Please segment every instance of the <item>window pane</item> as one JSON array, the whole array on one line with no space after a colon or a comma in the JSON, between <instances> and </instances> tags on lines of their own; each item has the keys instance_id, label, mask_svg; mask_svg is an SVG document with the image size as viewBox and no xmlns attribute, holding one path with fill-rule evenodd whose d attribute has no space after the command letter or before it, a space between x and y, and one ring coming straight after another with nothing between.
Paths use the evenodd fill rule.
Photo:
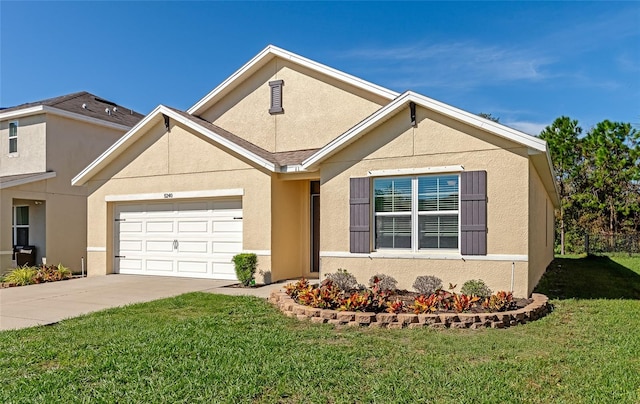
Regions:
<instances>
[{"instance_id":1,"label":"window pane","mask_svg":"<svg viewBox=\"0 0 640 404\"><path fill-rule=\"evenodd\" d=\"M20 206L15 208L16 210L16 225L28 225L29 223L29 210L28 206Z\"/></svg>"},{"instance_id":2,"label":"window pane","mask_svg":"<svg viewBox=\"0 0 640 404\"><path fill-rule=\"evenodd\" d=\"M407 212L411 211L411 178L394 178L392 179L374 179L375 209L376 212Z\"/></svg>"},{"instance_id":3,"label":"window pane","mask_svg":"<svg viewBox=\"0 0 640 404\"><path fill-rule=\"evenodd\" d=\"M458 247L458 216L423 216L419 216L419 248L422 249L432 248L455 249Z\"/></svg>"},{"instance_id":4,"label":"window pane","mask_svg":"<svg viewBox=\"0 0 640 404\"><path fill-rule=\"evenodd\" d=\"M428 177L422 177L418 178L418 207L419 211L437 211L458 210L458 175L446 175L448 176Z\"/></svg>"},{"instance_id":5,"label":"window pane","mask_svg":"<svg viewBox=\"0 0 640 404\"><path fill-rule=\"evenodd\" d=\"M13 153L17 152L17 138L11 138L13 139L9 139L9 153Z\"/></svg>"},{"instance_id":6,"label":"window pane","mask_svg":"<svg viewBox=\"0 0 640 404\"><path fill-rule=\"evenodd\" d=\"M9 137L12 138L17 136L17 123L15 122L10 122L9 125Z\"/></svg>"},{"instance_id":7,"label":"window pane","mask_svg":"<svg viewBox=\"0 0 640 404\"><path fill-rule=\"evenodd\" d=\"M376 248L402 248L411 249L411 216L378 216L376 219Z\"/></svg>"},{"instance_id":8,"label":"window pane","mask_svg":"<svg viewBox=\"0 0 640 404\"><path fill-rule=\"evenodd\" d=\"M30 245L29 244L29 229L28 227L24 227L22 228L18 228L16 229L16 233L17 239L15 245L24 246Z\"/></svg>"}]
</instances>

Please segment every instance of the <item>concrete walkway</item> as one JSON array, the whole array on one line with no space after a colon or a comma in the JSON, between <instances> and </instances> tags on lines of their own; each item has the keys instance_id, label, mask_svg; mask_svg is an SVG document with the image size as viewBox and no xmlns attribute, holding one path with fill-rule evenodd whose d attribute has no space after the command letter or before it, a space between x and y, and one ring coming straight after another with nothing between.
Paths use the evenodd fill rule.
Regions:
<instances>
[{"instance_id":1,"label":"concrete walkway","mask_svg":"<svg viewBox=\"0 0 640 404\"><path fill-rule=\"evenodd\" d=\"M201 279L128 275L110 275L106 276L72 279L65 281L18 287L0 289L0 330L16 329L55 323L65 319L109 308L135 303L150 301L196 291L232 295L250 295L267 298L272 290L281 289L284 283L278 283L257 288L241 288L225 287L238 282Z\"/></svg>"}]
</instances>

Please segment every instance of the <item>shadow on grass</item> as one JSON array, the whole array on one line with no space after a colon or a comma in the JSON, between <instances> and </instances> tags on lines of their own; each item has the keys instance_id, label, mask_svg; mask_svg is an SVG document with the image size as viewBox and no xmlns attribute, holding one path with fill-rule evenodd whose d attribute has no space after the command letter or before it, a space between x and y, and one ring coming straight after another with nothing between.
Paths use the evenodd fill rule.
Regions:
<instances>
[{"instance_id":1,"label":"shadow on grass","mask_svg":"<svg viewBox=\"0 0 640 404\"><path fill-rule=\"evenodd\" d=\"M589 256L580 258L555 258L552 262L533 292L544 294L553 299L568 299L572 298L585 299L640 299L640 274L606 256ZM640 262L640 258L636 259Z\"/></svg>"}]
</instances>

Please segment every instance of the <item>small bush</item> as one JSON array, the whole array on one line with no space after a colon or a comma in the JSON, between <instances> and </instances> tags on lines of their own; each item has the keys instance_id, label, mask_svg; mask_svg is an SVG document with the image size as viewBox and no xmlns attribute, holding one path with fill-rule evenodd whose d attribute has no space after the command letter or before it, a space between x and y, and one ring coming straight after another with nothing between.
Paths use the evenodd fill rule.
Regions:
<instances>
[{"instance_id":1,"label":"small bush","mask_svg":"<svg viewBox=\"0 0 640 404\"><path fill-rule=\"evenodd\" d=\"M350 291L356 289L362 289L361 285L359 285L356 278L352 274L348 273L346 269L339 268L336 273L330 273L325 275L328 280L332 281L333 285L339 289L343 291Z\"/></svg>"},{"instance_id":2,"label":"small bush","mask_svg":"<svg viewBox=\"0 0 640 404\"><path fill-rule=\"evenodd\" d=\"M486 297L491 296L492 292L487 286L483 280L477 279L479 280L470 280L464 283L461 289L461 293L468 295L470 295L482 297Z\"/></svg>"},{"instance_id":3,"label":"small bush","mask_svg":"<svg viewBox=\"0 0 640 404\"><path fill-rule=\"evenodd\" d=\"M34 283L34 278L37 274L37 270L31 267L26 266L12 269L4 278L5 282L21 286L29 285Z\"/></svg>"},{"instance_id":4,"label":"small bush","mask_svg":"<svg viewBox=\"0 0 640 404\"><path fill-rule=\"evenodd\" d=\"M376 286L382 291L395 291L397 287L397 281L392 277L388 275L382 274L377 274L369 279L369 284L372 289Z\"/></svg>"},{"instance_id":5,"label":"small bush","mask_svg":"<svg viewBox=\"0 0 640 404\"><path fill-rule=\"evenodd\" d=\"M414 282L413 287L418 293L426 295L430 295L439 289L442 289L442 280L434 276L427 275L429 276L418 276Z\"/></svg>"},{"instance_id":6,"label":"small bush","mask_svg":"<svg viewBox=\"0 0 640 404\"><path fill-rule=\"evenodd\" d=\"M243 286L247 287L251 285L254 280L254 276L256 271L257 263L257 255L253 253L242 253L234 256L233 260L235 267L236 276Z\"/></svg>"}]
</instances>

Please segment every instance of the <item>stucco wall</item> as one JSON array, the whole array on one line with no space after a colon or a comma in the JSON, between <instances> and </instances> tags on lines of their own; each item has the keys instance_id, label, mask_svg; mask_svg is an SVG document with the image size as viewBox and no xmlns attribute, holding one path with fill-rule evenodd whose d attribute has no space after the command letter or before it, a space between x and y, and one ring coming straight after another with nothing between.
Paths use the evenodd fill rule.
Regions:
<instances>
[{"instance_id":1,"label":"stucco wall","mask_svg":"<svg viewBox=\"0 0 640 404\"><path fill-rule=\"evenodd\" d=\"M528 293L527 263L521 260L529 253L528 233L529 209L528 173L529 167L526 147L521 146L421 108L417 110L418 127L411 127L408 107L321 165L321 244L322 256L321 275L336 271L341 266L358 275L360 283L366 283L377 265L383 262L394 264L386 266L386 273L404 281L402 287L410 288L417 275L442 274L441 278L446 282L446 278L460 282L479 277L488 282L493 289L510 290L512 261L516 266L516 291L520 296ZM506 261L449 261L437 258L438 252L429 253L432 259L406 259L380 260L349 255L349 177L366 177L369 170L436 167L462 164L465 171L486 170L488 199L487 210L488 229L487 238L488 255L514 256L518 259ZM334 253L339 253L340 257L328 257Z\"/></svg>"},{"instance_id":2,"label":"stucco wall","mask_svg":"<svg viewBox=\"0 0 640 404\"><path fill-rule=\"evenodd\" d=\"M22 117L15 119L3 120L0 124L0 176L4 176L29 173L36 173L46 171L46 155L45 134L47 127L44 114ZM17 153L9 153L9 122L18 121L18 130Z\"/></svg>"},{"instance_id":3,"label":"stucco wall","mask_svg":"<svg viewBox=\"0 0 640 404\"><path fill-rule=\"evenodd\" d=\"M162 123L158 123L107 167L96 175L88 184L88 247L93 250L106 248L106 252L94 251L89 254L88 275L99 275L113 272L113 266L110 258L113 254L113 209L116 203L105 203L106 195L123 195L157 193L171 193L243 188L244 192L242 197L243 215L243 249L248 250L269 251L271 247L271 216L269 207L271 202L270 174L259 170L222 150L205 139L174 122L167 133ZM270 272L270 260L262 255L259 260L259 269Z\"/></svg>"},{"instance_id":4,"label":"stucco wall","mask_svg":"<svg viewBox=\"0 0 640 404\"><path fill-rule=\"evenodd\" d=\"M529 164L529 180L530 184L529 193L529 226L530 230L529 245L529 293L536 286L540 278L544 273L548 265L553 259L554 233L554 212L552 203L533 164Z\"/></svg>"},{"instance_id":5,"label":"stucco wall","mask_svg":"<svg viewBox=\"0 0 640 404\"><path fill-rule=\"evenodd\" d=\"M282 59L275 58L209 109L201 114L202 117L269 151L275 152L316 148L320 148L389 101L381 97L368 93ZM270 89L268 82L275 80L284 80L282 93L284 113L272 115L268 112L270 105Z\"/></svg>"}]
</instances>

